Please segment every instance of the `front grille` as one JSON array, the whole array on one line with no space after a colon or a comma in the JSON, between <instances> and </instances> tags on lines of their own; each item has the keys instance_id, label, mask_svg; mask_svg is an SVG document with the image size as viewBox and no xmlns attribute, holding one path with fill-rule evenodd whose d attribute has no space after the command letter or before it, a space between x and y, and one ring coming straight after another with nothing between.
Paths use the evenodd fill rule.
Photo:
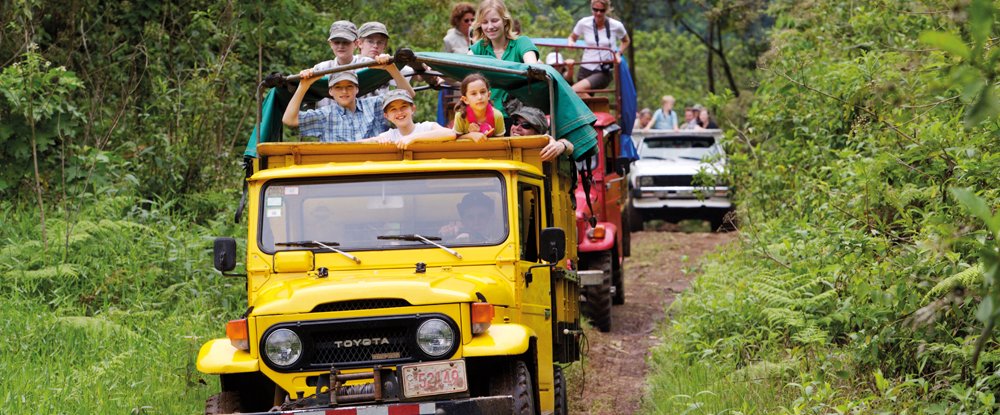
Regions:
<instances>
[{"instance_id":1,"label":"front grille","mask_svg":"<svg viewBox=\"0 0 1000 415\"><path fill-rule=\"evenodd\" d=\"M374 299L354 300L326 303L318 305L311 312L330 312L349 311L387 308L406 307L411 305L408 301L401 299L394 299L389 298L385 299Z\"/></svg>"},{"instance_id":2,"label":"front grille","mask_svg":"<svg viewBox=\"0 0 1000 415\"><path fill-rule=\"evenodd\" d=\"M402 359L409 360L413 357L409 345L408 327L385 327L357 332L326 331L315 333L312 338L315 349L311 362L313 366L327 367L334 366L340 367L377 361L397 360Z\"/></svg>"},{"instance_id":3,"label":"front grille","mask_svg":"<svg viewBox=\"0 0 1000 415\"><path fill-rule=\"evenodd\" d=\"M263 356L266 363L276 371L285 372L328 370L333 367L340 369L378 365L392 365L430 359L416 345L415 336L417 328L423 322L431 318L438 318L447 322L456 333L456 338L461 338L456 324L447 316L435 313L428 314L291 322L276 324L266 330L260 341L261 350L264 350L267 337L273 331L282 328L294 331L301 339L303 346L303 355L299 362L290 367L277 367L268 361L266 354ZM441 358L448 358L454 351Z\"/></svg>"},{"instance_id":4,"label":"front grille","mask_svg":"<svg viewBox=\"0 0 1000 415\"><path fill-rule=\"evenodd\" d=\"M653 176L653 185L659 187L686 187L692 185L693 175L673 175L671 176Z\"/></svg>"}]
</instances>

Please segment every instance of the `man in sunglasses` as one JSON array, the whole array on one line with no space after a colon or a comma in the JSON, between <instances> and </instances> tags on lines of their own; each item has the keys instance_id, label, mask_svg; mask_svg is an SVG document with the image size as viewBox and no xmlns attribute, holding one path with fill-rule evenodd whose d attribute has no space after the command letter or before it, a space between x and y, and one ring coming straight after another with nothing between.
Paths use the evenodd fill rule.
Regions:
<instances>
[{"instance_id":1,"label":"man in sunglasses","mask_svg":"<svg viewBox=\"0 0 1000 415\"><path fill-rule=\"evenodd\" d=\"M523 106L513 112L511 116L511 136L524 136L546 134L548 133L548 122L544 113L540 110L533 107ZM567 139L562 139L556 140L550 137L548 145L542 149L541 154L542 161L549 161L554 159L563 154L571 155L573 151L573 145Z\"/></svg>"}]
</instances>

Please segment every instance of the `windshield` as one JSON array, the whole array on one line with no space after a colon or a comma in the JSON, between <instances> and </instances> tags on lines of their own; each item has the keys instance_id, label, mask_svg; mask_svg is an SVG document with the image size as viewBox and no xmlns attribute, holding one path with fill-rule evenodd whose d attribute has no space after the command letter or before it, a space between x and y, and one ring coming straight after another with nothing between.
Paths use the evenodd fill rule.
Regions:
<instances>
[{"instance_id":1,"label":"windshield","mask_svg":"<svg viewBox=\"0 0 1000 415\"><path fill-rule=\"evenodd\" d=\"M406 247L435 247L430 241L447 246L468 246L495 245L505 241L508 232L506 206L501 176L489 173L453 174L413 177L353 178L349 180L300 182L282 181L266 185L262 193L260 223L260 248L265 251L301 249L328 250L313 242L336 247L341 251L387 249Z\"/></svg>"},{"instance_id":2,"label":"windshield","mask_svg":"<svg viewBox=\"0 0 1000 415\"><path fill-rule=\"evenodd\" d=\"M662 136L658 137L647 137L642 140L638 152L641 158L647 158L674 159L678 158L696 160L701 160L707 156L716 156L719 152L718 145L713 137L698 136Z\"/></svg>"}]
</instances>

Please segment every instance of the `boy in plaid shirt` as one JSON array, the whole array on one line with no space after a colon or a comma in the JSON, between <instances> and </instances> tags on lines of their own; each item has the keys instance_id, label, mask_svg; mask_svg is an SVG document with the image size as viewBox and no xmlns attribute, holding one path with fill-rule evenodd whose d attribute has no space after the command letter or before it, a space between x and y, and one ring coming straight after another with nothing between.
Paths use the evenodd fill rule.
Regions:
<instances>
[{"instance_id":1,"label":"boy in plaid shirt","mask_svg":"<svg viewBox=\"0 0 1000 415\"><path fill-rule=\"evenodd\" d=\"M309 86L320 77L314 77L311 70L299 72L302 78L283 115L282 122L288 127L299 127L301 135L316 137L322 142L352 142L377 135L389 129L381 111L383 104L383 96L377 96L358 99L358 77L350 70L331 74L329 81L329 93L338 104L300 112L302 101ZM388 71L397 84L411 97L416 95L409 83L394 65L388 63L389 55L381 55L375 59L379 65L371 67Z\"/></svg>"}]
</instances>

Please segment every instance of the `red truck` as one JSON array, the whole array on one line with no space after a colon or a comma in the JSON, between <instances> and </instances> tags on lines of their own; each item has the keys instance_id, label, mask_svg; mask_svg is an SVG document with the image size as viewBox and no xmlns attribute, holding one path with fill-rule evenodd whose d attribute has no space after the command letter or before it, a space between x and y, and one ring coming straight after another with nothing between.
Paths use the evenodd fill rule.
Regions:
<instances>
[{"instance_id":1,"label":"red truck","mask_svg":"<svg viewBox=\"0 0 1000 415\"><path fill-rule=\"evenodd\" d=\"M605 89L580 91L583 100L598 118L594 126L598 133L598 145L594 154L587 160L577 162L578 181L575 193L579 256L578 271L582 288L582 313L590 319L592 325L604 332L610 331L612 324L612 305L625 304L624 258L630 255L630 226L626 212L628 190L626 177L631 162L638 158L630 136L635 117L636 93L627 65L624 60L592 62L576 60L575 64L596 63L612 65L614 82ZM566 39L533 39L537 46L555 51L547 55L548 63L565 73L569 67L563 59L569 59L586 49L602 49L613 52L610 48L586 46L582 41L569 46Z\"/></svg>"}]
</instances>

